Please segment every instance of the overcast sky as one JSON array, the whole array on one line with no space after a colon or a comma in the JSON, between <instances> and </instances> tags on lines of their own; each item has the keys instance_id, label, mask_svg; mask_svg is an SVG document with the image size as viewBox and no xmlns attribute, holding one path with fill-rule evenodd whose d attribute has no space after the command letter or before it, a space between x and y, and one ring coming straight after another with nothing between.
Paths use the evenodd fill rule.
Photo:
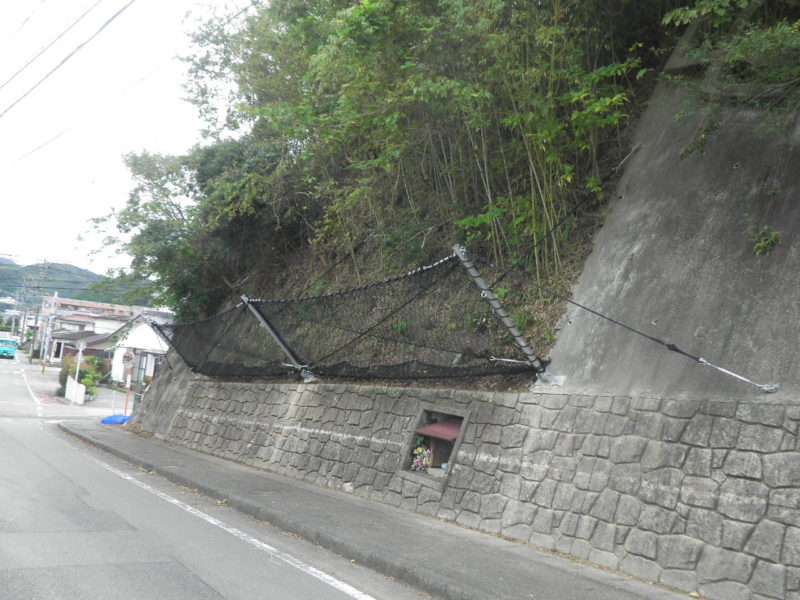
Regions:
<instances>
[{"instance_id":1,"label":"overcast sky","mask_svg":"<svg viewBox=\"0 0 800 600\"><path fill-rule=\"evenodd\" d=\"M132 183L120 157L127 152L181 153L200 140L201 124L193 106L184 101L185 64L172 58L191 49L187 34L203 16L232 14L251 3L247 0L36 0L3 0L0 4L0 255L22 265L46 261L72 264L101 274L111 267L127 266L128 261L105 250L100 256L90 256L101 244L88 221L124 205ZM25 68L26 64L61 34L60 39ZM59 67L59 63L85 42L84 46ZM131 4L103 29L104 24L127 5ZM67 33L63 32L86 13ZM51 70L53 74L36 87Z\"/></svg>"}]
</instances>

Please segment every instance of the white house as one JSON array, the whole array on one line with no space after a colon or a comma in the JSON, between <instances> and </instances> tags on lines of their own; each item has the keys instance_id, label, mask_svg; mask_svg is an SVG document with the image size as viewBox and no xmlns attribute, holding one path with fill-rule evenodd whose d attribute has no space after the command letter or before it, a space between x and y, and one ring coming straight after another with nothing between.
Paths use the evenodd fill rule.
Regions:
<instances>
[{"instance_id":1,"label":"white house","mask_svg":"<svg viewBox=\"0 0 800 600\"><path fill-rule=\"evenodd\" d=\"M111 374L113 380L122 382L127 381L129 373L133 382L149 382L154 374L157 361L167 353L168 345L161 335L153 328L148 320L141 316L137 316L130 320L115 332L111 334L114 340Z\"/></svg>"}]
</instances>

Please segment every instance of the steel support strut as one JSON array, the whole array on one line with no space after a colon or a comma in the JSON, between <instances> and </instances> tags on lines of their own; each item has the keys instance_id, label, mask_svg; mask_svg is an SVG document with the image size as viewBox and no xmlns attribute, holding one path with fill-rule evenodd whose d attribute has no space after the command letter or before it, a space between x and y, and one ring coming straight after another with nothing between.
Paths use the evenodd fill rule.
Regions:
<instances>
[{"instance_id":1,"label":"steel support strut","mask_svg":"<svg viewBox=\"0 0 800 600\"><path fill-rule=\"evenodd\" d=\"M555 377L549 372L548 365L538 357L530 347L522 334L508 315L488 284L482 277L477 269L469 259L465 247L455 244L452 249L480 291L481 297L485 299L495 314L508 330L525 357L527 362L532 366L537 376L537 382L546 385L560 385L564 377Z\"/></svg>"},{"instance_id":2,"label":"steel support strut","mask_svg":"<svg viewBox=\"0 0 800 600\"><path fill-rule=\"evenodd\" d=\"M316 380L316 376L309 370L306 365L302 365L293 352L268 321L255 306L251 304L251 299L242 294L241 299L258 320L261 326L266 329L287 357L292 365L299 373L306 383L312 382Z\"/></svg>"}]
</instances>

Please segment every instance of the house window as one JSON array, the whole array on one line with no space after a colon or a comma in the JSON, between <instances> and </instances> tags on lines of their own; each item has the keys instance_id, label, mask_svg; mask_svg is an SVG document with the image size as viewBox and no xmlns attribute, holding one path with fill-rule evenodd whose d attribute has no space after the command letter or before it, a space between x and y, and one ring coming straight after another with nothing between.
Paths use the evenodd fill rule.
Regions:
<instances>
[{"instance_id":1,"label":"house window","mask_svg":"<svg viewBox=\"0 0 800 600\"><path fill-rule=\"evenodd\" d=\"M418 426L414 431L414 436L411 451L409 470L428 474L434 476L442 476L446 475L454 454L455 447L460 436L464 420L462 416L440 412L424 410Z\"/></svg>"}]
</instances>

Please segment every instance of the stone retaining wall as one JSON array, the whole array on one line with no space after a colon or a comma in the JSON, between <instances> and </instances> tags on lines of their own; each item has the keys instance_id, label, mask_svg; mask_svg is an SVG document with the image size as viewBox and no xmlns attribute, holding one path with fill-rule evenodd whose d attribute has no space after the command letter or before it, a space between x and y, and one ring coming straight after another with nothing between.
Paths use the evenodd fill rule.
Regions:
<instances>
[{"instance_id":1,"label":"stone retaining wall","mask_svg":"<svg viewBox=\"0 0 800 600\"><path fill-rule=\"evenodd\" d=\"M715 600L772 599L800 600L800 453L797 448L800 406L705 400L669 400L527 393L515 394L347 385L222 383L195 379L169 398L167 415L157 395L150 394L133 420L146 424L148 413L159 412L159 436L202 451L561 552ZM413 433L425 409L463 417L462 434L444 476L436 477L408 471Z\"/></svg>"}]
</instances>

